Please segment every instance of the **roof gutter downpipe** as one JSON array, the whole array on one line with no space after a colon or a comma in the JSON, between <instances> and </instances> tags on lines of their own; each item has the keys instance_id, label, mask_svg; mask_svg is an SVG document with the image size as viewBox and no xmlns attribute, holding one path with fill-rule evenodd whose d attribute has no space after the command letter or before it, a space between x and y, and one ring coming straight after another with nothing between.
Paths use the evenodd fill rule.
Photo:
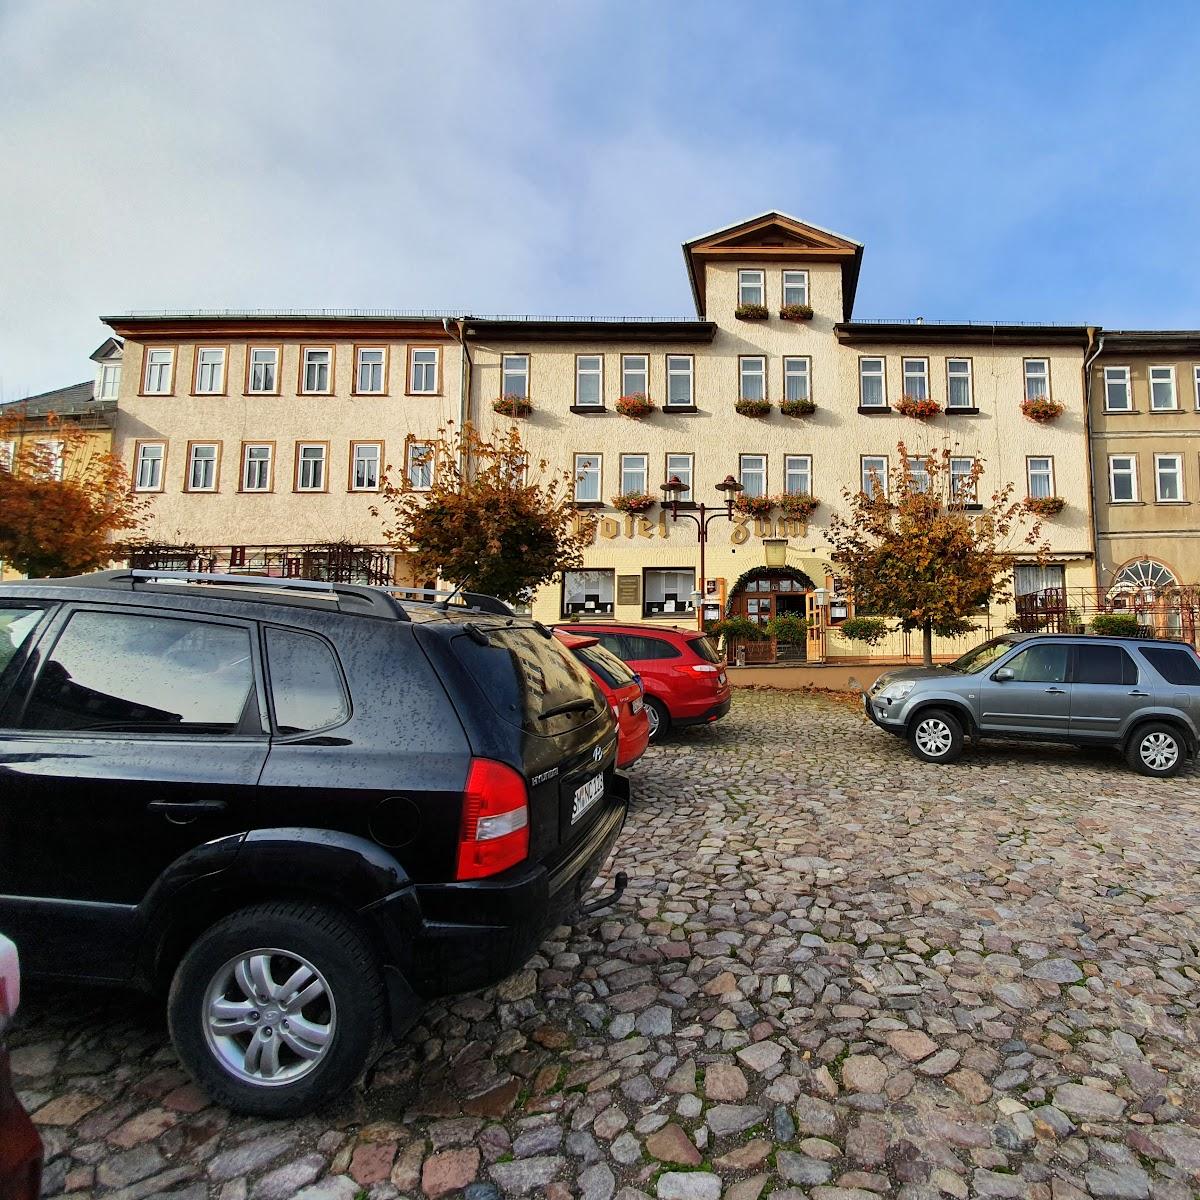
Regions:
<instances>
[{"instance_id":1,"label":"roof gutter downpipe","mask_svg":"<svg viewBox=\"0 0 1200 1200\"><path fill-rule=\"evenodd\" d=\"M459 432L461 438L469 421L470 407L470 371L471 363L465 339L465 317L455 318L451 330L451 318L444 317L442 321L444 330L449 334L453 332L460 345L460 391L459 414ZM466 480L468 473L469 464L467 460L468 454L465 442L462 446L462 460L460 464L461 477Z\"/></svg>"},{"instance_id":2,"label":"roof gutter downpipe","mask_svg":"<svg viewBox=\"0 0 1200 1200\"><path fill-rule=\"evenodd\" d=\"M1101 572L1098 509L1098 500L1095 488L1095 476L1093 451L1091 410L1092 402L1092 383L1091 368L1104 349L1104 336L1101 328L1088 328L1090 354L1086 352L1083 367L1083 384L1089 514L1094 555L1094 575L1098 601L1101 588Z\"/></svg>"}]
</instances>

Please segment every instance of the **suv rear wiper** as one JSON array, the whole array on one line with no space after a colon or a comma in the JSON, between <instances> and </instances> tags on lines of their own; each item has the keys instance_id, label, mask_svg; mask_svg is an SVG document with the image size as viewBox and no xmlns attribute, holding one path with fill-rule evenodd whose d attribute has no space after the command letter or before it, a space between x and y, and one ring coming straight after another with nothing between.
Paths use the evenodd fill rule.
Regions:
<instances>
[{"instance_id":1,"label":"suv rear wiper","mask_svg":"<svg viewBox=\"0 0 1200 1200\"><path fill-rule=\"evenodd\" d=\"M592 708L594 703L593 699L581 697L549 708L538 714L538 720L545 720L555 716L574 711L579 711Z\"/></svg>"}]
</instances>

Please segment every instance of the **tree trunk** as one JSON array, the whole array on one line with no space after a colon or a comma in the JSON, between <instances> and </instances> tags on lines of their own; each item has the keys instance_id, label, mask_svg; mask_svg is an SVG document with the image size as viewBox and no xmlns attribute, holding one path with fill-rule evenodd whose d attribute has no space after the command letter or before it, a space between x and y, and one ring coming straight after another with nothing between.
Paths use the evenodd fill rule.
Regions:
<instances>
[{"instance_id":1,"label":"tree trunk","mask_svg":"<svg viewBox=\"0 0 1200 1200\"><path fill-rule=\"evenodd\" d=\"M932 620L926 620L923 625L922 632L922 642L923 664L926 668L933 666L932 648Z\"/></svg>"}]
</instances>

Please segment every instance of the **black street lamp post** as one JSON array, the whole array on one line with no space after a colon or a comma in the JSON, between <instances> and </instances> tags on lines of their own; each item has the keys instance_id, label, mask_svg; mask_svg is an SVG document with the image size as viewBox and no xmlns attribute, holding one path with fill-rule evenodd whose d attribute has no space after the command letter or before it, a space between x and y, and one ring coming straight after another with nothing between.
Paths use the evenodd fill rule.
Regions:
<instances>
[{"instance_id":1,"label":"black street lamp post","mask_svg":"<svg viewBox=\"0 0 1200 1200\"><path fill-rule=\"evenodd\" d=\"M664 503L670 503L672 521L677 522L681 517L695 523L699 548L699 567L698 600L694 604L698 626L703 630L703 601L706 579L706 548L709 524L719 518L733 520L733 504L735 496L743 490L743 485L729 474L715 489L724 494L724 507L711 510L701 501L696 512L679 512L679 495L687 489L678 476L673 475L659 487L664 495Z\"/></svg>"}]
</instances>

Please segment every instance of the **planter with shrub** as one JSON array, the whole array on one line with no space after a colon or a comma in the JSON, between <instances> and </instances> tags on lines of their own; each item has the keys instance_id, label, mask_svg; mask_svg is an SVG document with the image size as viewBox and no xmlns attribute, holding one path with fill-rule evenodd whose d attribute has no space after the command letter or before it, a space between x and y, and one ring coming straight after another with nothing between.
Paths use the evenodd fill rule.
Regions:
<instances>
[{"instance_id":1,"label":"planter with shrub","mask_svg":"<svg viewBox=\"0 0 1200 1200\"><path fill-rule=\"evenodd\" d=\"M735 318L742 320L764 320L768 318L769 312L765 304L739 304L735 310Z\"/></svg>"},{"instance_id":2,"label":"planter with shrub","mask_svg":"<svg viewBox=\"0 0 1200 1200\"><path fill-rule=\"evenodd\" d=\"M764 627L743 616L731 616L705 626L705 632L708 636L724 639L727 649L734 643L739 641L752 642L759 642L768 640L770 636Z\"/></svg>"},{"instance_id":3,"label":"planter with shrub","mask_svg":"<svg viewBox=\"0 0 1200 1200\"><path fill-rule=\"evenodd\" d=\"M613 507L623 512L632 513L641 513L650 509L657 499L649 493L633 492L621 494L612 498Z\"/></svg>"},{"instance_id":4,"label":"planter with shrub","mask_svg":"<svg viewBox=\"0 0 1200 1200\"><path fill-rule=\"evenodd\" d=\"M795 400L785 400L780 402L780 410L783 415L791 417L802 417L810 415L816 411L816 403L810 399L797 399Z\"/></svg>"},{"instance_id":5,"label":"planter with shrub","mask_svg":"<svg viewBox=\"0 0 1200 1200\"><path fill-rule=\"evenodd\" d=\"M1096 635L1122 637L1139 637L1141 627L1135 614L1129 613L1118 613L1099 613L1094 616L1091 623L1092 632Z\"/></svg>"},{"instance_id":6,"label":"planter with shrub","mask_svg":"<svg viewBox=\"0 0 1200 1200\"><path fill-rule=\"evenodd\" d=\"M769 516L775 507L775 499L765 496L748 496L744 492L738 494L733 502L733 506L735 510L746 515L762 518Z\"/></svg>"},{"instance_id":7,"label":"planter with shrub","mask_svg":"<svg viewBox=\"0 0 1200 1200\"><path fill-rule=\"evenodd\" d=\"M1028 418L1038 423L1048 423L1055 420L1063 414L1065 407L1062 403L1052 400L1046 396L1036 396L1023 399L1021 403L1021 412Z\"/></svg>"},{"instance_id":8,"label":"planter with shrub","mask_svg":"<svg viewBox=\"0 0 1200 1200\"><path fill-rule=\"evenodd\" d=\"M761 418L769 414L772 406L770 402L765 400L740 398L735 405L735 410L741 415L749 417Z\"/></svg>"},{"instance_id":9,"label":"planter with shrub","mask_svg":"<svg viewBox=\"0 0 1200 1200\"><path fill-rule=\"evenodd\" d=\"M802 646L806 643L806 634L808 627L807 619L794 613L781 613L769 619L763 628L778 642L785 645Z\"/></svg>"},{"instance_id":10,"label":"planter with shrub","mask_svg":"<svg viewBox=\"0 0 1200 1200\"><path fill-rule=\"evenodd\" d=\"M779 317L784 320L797 321L812 320L814 313L810 304L786 304L779 309Z\"/></svg>"},{"instance_id":11,"label":"planter with shrub","mask_svg":"<svg viewBox=\"0 0 1200 1200\"><path fill-rule=\"evenodd\" d=\"M506 393L495 400L493 404L493 410L499 414L511 417L523 418L529 416L533 410L532 404L527 397L512 393Z\"/></svg>"},{"instance_id":12,"label":"planter with shrub","mask_svg":"<svg viewBox=\"0 0 1200 1200\"><path fill-rule=\"evenodd\" d=\"M616 411L622 415L637 419L645 416L654 410L655 406L653 402L647 394L638 392L620 396L616 402Z\"/></svg>"},{"instance_id":13,"label":"planter with shrub","mask_svg":"<svg viewBox=\"0 0 1200 1200\"><path fill-rule=\"evenodd\" d=\"M1029 513L1041 517L1052 517L1058 515L1065 506L1065 500L1060 497L1027 497L1024 501L1024 507Z\"/></svg>"},{"instance_id":14,"label":"planter with shrub","mask_svg":"<svg viewBox=\"0 0 1200 1200\"><path fill-rule=\"evenodd\" d=\"M851 641L860 642L873 646L882 641L889 632L888 622L884 618L872 616L859 616L845 619L837 628L841 636Z\"/></svg>"},{"instance_id":15,"label":"planter with shrub","mask_svg":"<svg viewBox=\"0 0 1200 1200\"><path fill-rule=\"evenodd\" d=\"M895 405L895 410L902 415L921 420L927 420L941 413L942 409L938 402L929 398L920 398L905 394Z\"/></svg>"},{"instance_id":16,"label":"planter with shrub","mask_svg":"<svg viewBox=\"0 0 1200 1200\"><path fill-rule=\"evenodd\" d=\"M812 495L805 493L786 493L776 497L775 502L778 507L786 516L807 520L819 506L820 501Z\"/></svg>"}]
</instances>

